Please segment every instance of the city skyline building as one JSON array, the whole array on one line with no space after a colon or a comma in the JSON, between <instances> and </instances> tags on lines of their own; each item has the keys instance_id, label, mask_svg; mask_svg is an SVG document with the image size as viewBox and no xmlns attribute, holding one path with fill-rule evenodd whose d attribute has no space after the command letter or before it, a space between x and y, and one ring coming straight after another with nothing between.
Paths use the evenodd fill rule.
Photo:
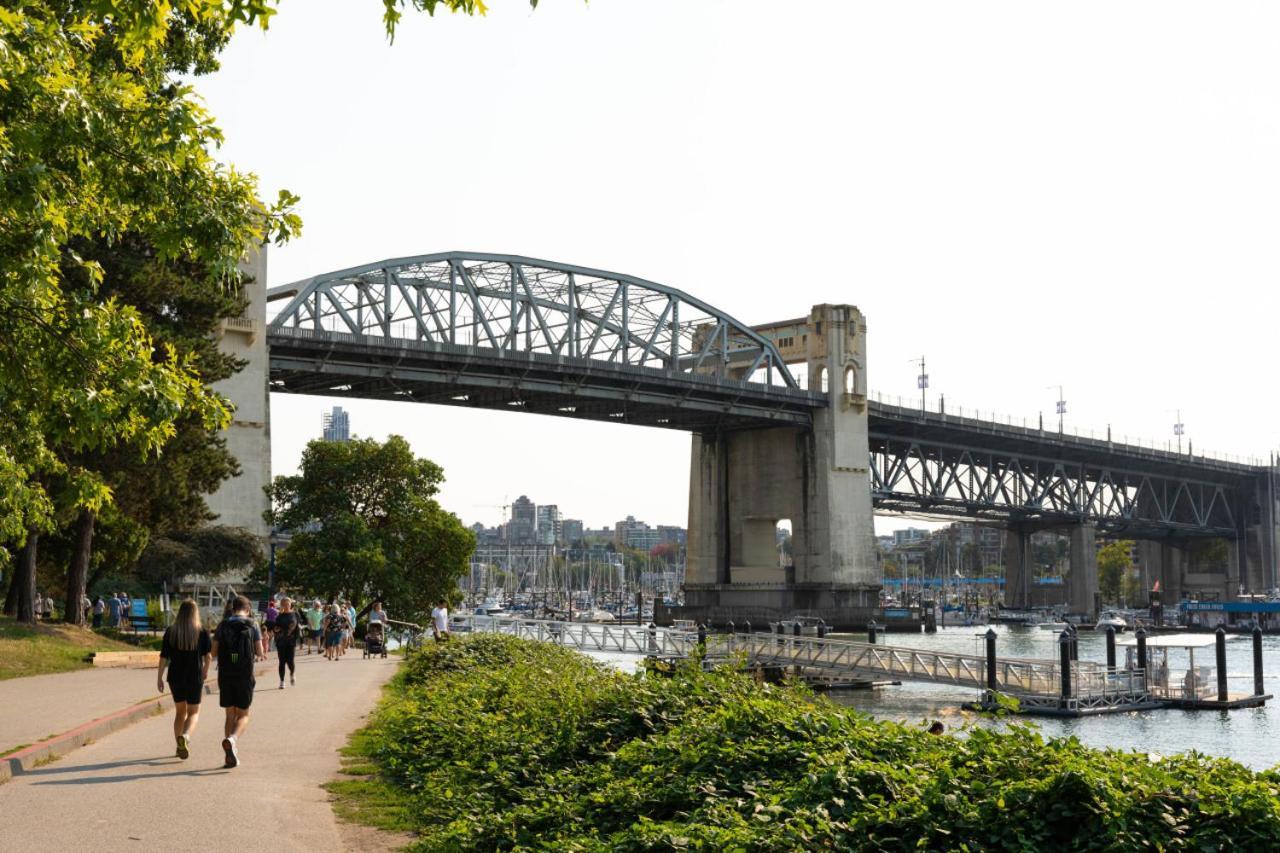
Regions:
<instances>
[{"instance_id":1,"label":"city skyline building","mask_svg":"<svg viewBox=\"0 0 1280 853\"><path fill-rule=\"evenodd\" d=\"M554 545L563 544L563 536L561 527L562 519L558 506L554 504L544 504L536 506L536 536L537 544L546 545Z\"/></svg>"},{"instance_id":2,"label":"city skyline building","mask_svg":"<svg viewBox=\"0 0 1280 853\"><path fill-rule=\"evenodd\" d=\"M537 505L525 495L520 495L510 506L511 513L506 530L507 539L513 544L536 544L537 520Z\"/></svg>"},{"instance_id":3,"label":"city skyline building","mask_svg":"<svg viewBox=\"0 0 1280 853\"><path fill-rule=\"evenodd\" d=\"M324 441L337 442L350 441L350 422L349 413L340 406L334 406L330 411L322 414L322 437Z\"/></svg>"},{"instance_id":4,"label":"city skyline building","mask_svg":"<svg viewBox=\"0 0 1280 853\"><path fill-rule=\"evenodd\" d=\"M578 519L566 519L562 519L561 526L562 534L565 544L571 547L584 540L584 524L582 520Z\"/></svg>"}]
</instances>

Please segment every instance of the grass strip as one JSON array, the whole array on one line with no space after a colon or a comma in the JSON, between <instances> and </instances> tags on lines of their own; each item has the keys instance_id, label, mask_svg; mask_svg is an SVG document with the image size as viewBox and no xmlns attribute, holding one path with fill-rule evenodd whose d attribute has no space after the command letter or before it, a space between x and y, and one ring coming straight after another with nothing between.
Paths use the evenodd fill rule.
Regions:
<instances>
[{"instance_id":1,"label":"grass strip","mask_svg":"<svg viewBox=\"0 0 1280 853\"><path fill-rule=\"evenodd\" d=\"M98 651L137 651L137 647L101 635L89 629L60 623L29 625L17 622L10 617L0 617L0 680L81 669L91 666L85 659L92 653Z\"/></svg>"}]
</instances>

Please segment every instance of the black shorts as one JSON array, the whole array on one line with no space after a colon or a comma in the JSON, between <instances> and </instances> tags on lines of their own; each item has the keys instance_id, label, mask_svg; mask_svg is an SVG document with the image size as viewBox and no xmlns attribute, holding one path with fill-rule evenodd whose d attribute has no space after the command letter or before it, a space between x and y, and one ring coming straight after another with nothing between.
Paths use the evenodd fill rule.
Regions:
<instances>
[{"instance_id":1,"label":"black shorts","mask_svg":"<svg viewBox=\"0 0 1280 853\"><path fill-rule=\"evenodd\" d=\"M255 681L251 679L246 682L242 681L228 682L219 681L220 701L220 707L224 708L231 707L247 710L252 703Z\"/></svg>"},{"instance_id":2,"label":"black shorts","mask_svg":"<svg viewBox=\"0 0 1280 853\"><path fill-rule=\"evenodd\" d=\"M200 704L203 693L203 684L198 682L193 684L177 684L170 682L169 686L172 697L175 702L183 702L189 704L196 705Z\"/></svg>"}]
</instances>

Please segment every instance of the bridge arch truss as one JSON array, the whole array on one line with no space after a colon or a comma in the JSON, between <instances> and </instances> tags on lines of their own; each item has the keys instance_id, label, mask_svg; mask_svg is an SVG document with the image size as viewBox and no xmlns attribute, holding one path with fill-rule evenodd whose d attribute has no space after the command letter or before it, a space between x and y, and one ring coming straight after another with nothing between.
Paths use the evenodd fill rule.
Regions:
<instances>
[{"instance_id":1,"label":"bridge arch truss","mask_svg":"<svg viewBox=\"0 0 1280 853\"><path fill-rule=\"evenodd\" d=\"M808 423L824 399L801 389L773 343L734 318L685 292L632 276L512 255L451 252L388 260L325 274L270 290L267 299L283 305L269 324L273 390L394 398L495 408L509 405L543 413L695 429Z\"/></svg>"}]
</instances>

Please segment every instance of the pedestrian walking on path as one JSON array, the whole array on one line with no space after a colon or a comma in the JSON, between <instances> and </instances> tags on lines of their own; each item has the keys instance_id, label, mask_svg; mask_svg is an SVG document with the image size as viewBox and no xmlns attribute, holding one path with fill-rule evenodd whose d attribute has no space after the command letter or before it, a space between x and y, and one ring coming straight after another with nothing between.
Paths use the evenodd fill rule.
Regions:
<instances>
[{"instance_id":1,"label":"pedestrian walking on path","mask_svg":"<svg viewBox=\"0 0 1280 853\"><path fill-rule=\"evenodd\" d=\"M225 766L232 769L240 763L238 744L247 727L255 683L254 662L266 658L261 633L252 618L250 601L242 595L237 595L231 602L231 614L218 627L213 639L213 654L217 657L220 704L225 710L224 737L222 744L225 755Z\"/></svg>"},{"instance_id":2,"label":"pedestrian walking on path","mask_svg":"<svg viewBox=\"0 0 1280 853\"><path fill-rule=\"evenodd\" d=\"M317 654L322 653L324 611L320 601L316 599L304 613L307 630L307 653L310 654L314 645Z\"/></svg>"},{"instance_id":3,"label":"pedestrian walking on path","mask_svg":"<svg viewBox=\"0 0 1280 853\"><path fill-rule=\"evenodd\" d=\"M292 600L286 597L280 603L280 609L274 623L275 643L279 661L279 689L285 689L285 672L287 667L289 674L289 682L291 686L295 684L295 650L301 632L298 614L294 612Z\"/></svg>"},{"instance_id":4,"label":"pedestrian walking on path","mask_svg":"<svg viewBox=\"0 0 1280 853\"><path fill-rule=\"evenodd\" d=\"M325 642L325 652L326 658L333 661L337 660L343 639L344 631L343 627L346 621L345 616L341 614L336 604L330 604L328 613L324 620Z\"/></svg>"},{"instance_id":5,"label":"pedestrian walking on path","mask_svg":"<svg viewBox=\"0 0 1280 853\"><path fill-rule=\"evenodd\" d=\"M276 621L279 613L276 602L273 598L267 601L266 608L264 614L266 649L269 653L271 649L275 634Z\"/></svg>"},{"instance_id":6,"label":"pedestrian walking on path","mask_svg":"<svg viewBox=\"0 0 1280 853\"><path fill-rule=\"evenodd\" d=\"M248 763L235 769L223 769L218 720L202 720L192 737L191 757L185 762L173 757L172 714L148 717L88 743L52 763L19 774L0 785L0 850L27 853L63 851L133 851L137 853L223 848L236 849L265 842L274 853L383 850L366 832L338 821L323 782L341 777L340 750L378 702L383 684L397 672L397 657L320 672L324 679L308 678L308 660L298 661L301 678L296 698L291 691L267 690L255 696L250 727L239 751ZM155 666L143 670L98 668L0 681L0 752L132 706L141 697L155 694ZM205 698L210 710L217 711L217 695ZM29 717L43 715L38 724Z\"/></svg>"},{"instance_id":7,"label":"pedestrian walking on path","mask_svg":"<svg viewBox=\"0 0 1280 853\"><path fill-rule=\"evenodd\" d=\"M437 642L443 642L448 640L450 635L449 630L449 619L446 601L440 600L435 608L431 612L433 636Z\"/></svg>"},{"instance_id":8,"label":"pedestrian walking on path","mask_svg":"<svg viewBox=\"0 0 1280 853\"><path fill-rule=\"evenodd\" d=\"M208 634L203 630L198 608L193 600L187 599L180 605L175 622L164 631L157 675L157 691L163 694L166 678L175 704L175 714L173 726L177 757L186 760L189 756L190 738L198 722L199 708L211 658L212 645Z\"/></svg>"},{"instance_id":9,"label":"pedestrian walking on path","mask_svg":"<svg viewBox=\"0 0 1280 853\"><path fill-rule=\"evenodd\" d=\"M92 609L93 617L92 625L95 629L101 627L106 606L101 596L99 594L94 601Z\"/></svg>"}]
</instances>

